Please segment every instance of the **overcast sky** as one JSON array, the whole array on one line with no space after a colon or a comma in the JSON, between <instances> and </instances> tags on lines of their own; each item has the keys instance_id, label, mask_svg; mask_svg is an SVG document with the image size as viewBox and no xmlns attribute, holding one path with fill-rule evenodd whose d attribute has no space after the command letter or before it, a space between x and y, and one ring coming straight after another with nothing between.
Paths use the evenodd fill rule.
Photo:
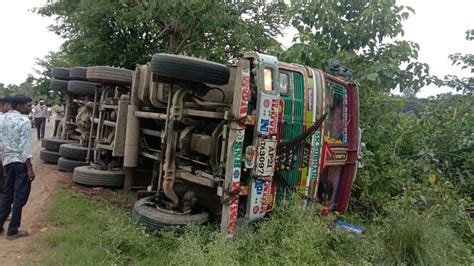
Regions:
<instances>
[{"instance_id":1,"label":"overcast sky","mask_svg":"<svg viewBox=\"0 0 474 266\"><path fill-rule=\"evenodd\" d=\"M466 42L464 32L469 29L474 29L474 18L472 14L474 9L474 0L453 0L449 1L439 0L398 0L399 4L412 6L417 13L411 16L405 23L405 34L404 39L415 41L421 45L420 61L430 64L432 74L442 77L447 74L470 75L462 72L449 64L448 55L456 52L467 53L474 53L474 42ZM21 0L13 1L1 0L0 5L0 83L9 84L18 84L24 81L29 73L32 73L36 58L42 58L50 51L57 51L62 41L55 35L47 30L47 26L53 23L52 19L44 18L29 11L31 8L43 5L46 0ZM432 86L421 90L418 96L423 97L448 91L448 88L438 88ZM285 40L292 40L288 35Z\"/></svg>"}]
</instances>

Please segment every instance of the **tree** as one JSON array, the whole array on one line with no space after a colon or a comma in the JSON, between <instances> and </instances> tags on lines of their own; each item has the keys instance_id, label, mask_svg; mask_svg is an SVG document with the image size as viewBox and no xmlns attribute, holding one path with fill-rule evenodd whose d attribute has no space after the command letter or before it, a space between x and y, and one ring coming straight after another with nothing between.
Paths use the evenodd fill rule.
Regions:
<instances>
[{"instance_id":1,"label":"tree","mask_svg":"<svg viewBox=\"0 0 474 266\"><path fill-rule=\"evenodd\" d=\"M361 84L364 89L373 88L387 93L394 89L404 90L409 88L416 92L422 87L433 82L440 83L435 77L429 75L429 66L417 61L419 46L415 43L403 40L391 41L396 37L403 34L402 22L407 19L414 10L409 7L395 5L395 0L342 0L338 1L326 0L292 1L288 12L292 25L299 31L295 39L296 43L286 51L282 51L282 57L291 62L295 61L324 69L329 58L337 58L345 65L353 69L353 78Z\"/></svg>"},{"instance_id":2,"label":"tree","mask_svg":"<svg viewBox=\"0 0 474 266\"><path fill-rule=\"evenodd\" d=\"M55 25L51 26L51 30L66 40L62 49L75 65L110 65L134 68L135 64L148 62L154 53L163 52L178 54L184 53L220 62L227 62L243 51L257 51L264 52L278 44L275 38L281 34L281 30L285 26L283 14L286 6L283 2L223 1L214 0L192 1L126 0L115 1L101 0L97 1L87 0L59 0L36 9L39 14L46 16L57 16Z\"/></svg>"},{"instance_id":3,"label":"tree","mask_svg":"<svg viewBox=\"0 0 474 266\"><path fill-rule=\"evenodd\" d=\"M446 75L445 78L445 84L448 86L453 88L466 94L472 95L474 91L474 76L461 78L454 75ZM450 60L451 60L453 65L459 66L463 69L470 69L470 73L474 73L474 54L466 54L464 55L460 53L456 53L449 56ZM470 41L474 40L474 29L466 31L466 40Z\"/></svg>"},{"instance_id":4,"label":"tree","mask_svg":"<svg viewBox=\"0 0 474 266\"><path fill-rule=\"evenodd\" d=\"M72 65L68 59L64 52L58 51L60 52L50 52L43 58L36 58L36 68L34 68L34 75L30 76L31 82L33 84L33 88L36 94L40 97L45 99L49 102L53 102L62 97L60 94L50 93L49 87L51 78L52 78L51 74L53 67L71 67Z\"/></svg>"}]
</instances>

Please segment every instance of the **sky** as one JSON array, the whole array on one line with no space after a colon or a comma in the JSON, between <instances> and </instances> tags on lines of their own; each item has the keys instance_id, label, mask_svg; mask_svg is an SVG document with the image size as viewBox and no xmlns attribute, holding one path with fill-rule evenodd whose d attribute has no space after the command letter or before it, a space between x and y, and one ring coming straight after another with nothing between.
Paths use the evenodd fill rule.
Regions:
<instances>
[{"instance_id":1,"label":"sky","mask_svg":"<svg viewBox=\"0 0 474 266\"><path fill-rule=\"evenodd\" d=\"M474 19L473 15L474 7L474 0L397 0L398 4L409 6L415 9L415 14L411 16L404 24L405 35L402 38L416 42L420 45L419 61L427 63L430 67L430 73L442 78L448 74L455 74L459 76L467 76L470 74L468 70L463 71L458 67L452 66L448 56L454 53L474 53L474 41L467 41L465 38L465 30L474 29ZM420 97L426 97L432 95L451 91L451 89L446 87L439 88L433 85L421 89L417 96Z\"/></svg>"},{"instance_id":2,"label":"sky","mask_svg":"<svg viewBox=\"0 0 474 266\"><path fill-rule=\"evenodd\" d=\"M402 39L414 41L420 44L419 60L430 65L431 73L441 78L448 74L456 74L460 76L468 76L469 72L463 72L457 68L452 66L447 55L458 52L463 53L474 53L474 42L465 41L465 30L474 29L474 18L472 14L474 7L474 0L397 0L398 4L412 6L417 14L411 16L404 24L405 34ZM32 8L44 5L47 0L19 0L15 1L1 0L0 5L0 83L9 84L19 84L25 80L28 74L32 73L35 66L35 58L43 58L50 51L57 51L62 43L61 39L47 29L48 25L55 23L53 19L37 15L31 12ZM422 89L417 96L424 97L449 91L449 88L438 88L434 85ZM284 43L287 47L292 38L291 36L284 36Z\"/></svg>"},{"instance_id":3,"label":"sky","mask_svg":"<svg viewBox=\"0 0 474 266\"><path fill-rule=\"evenodd\" d=\"M33 68L35 64L35 58L43 58L50 51L55 51L59 50L62 40L54 34L48 31L47 27L54 22L52 19L42 17L29 11L32 8L44 5L45 0L18 0L14 1L4 0L0 0L0 7L0 83L9 84L19 84L26 80L28 74L33 72Z\"/></svg>"}]
</instances>

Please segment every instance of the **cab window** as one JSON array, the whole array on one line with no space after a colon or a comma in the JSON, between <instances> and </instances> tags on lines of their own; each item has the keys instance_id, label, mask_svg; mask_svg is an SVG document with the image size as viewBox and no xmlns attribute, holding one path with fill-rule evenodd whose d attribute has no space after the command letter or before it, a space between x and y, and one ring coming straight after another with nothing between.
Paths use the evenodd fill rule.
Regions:
<instances>
[{"instance_id":1,"label":"cab window","mask_svg":"<svg viewBox=\"0 0 474 266\"><path fill-rule=\"evenodd\" d=\"M280 73L280 94L287 95L288 95L290 91L289 76L287 73Z\"/></svg>"},{"instance_id":2,"label":"cab window","mask_svg":"<svg viewBox=\"0 0 474 266\"><path fill-rule=\"evenodd\" d=\"M273 87L273 70L269 68L265 68L264 71L264 90L268 92L273 92L274 88Z\"/></svg>"},{"instance_id":3,"label":"cab window","mask_svg":"<svg viewBox=\"0 0 474 266\"><path fill-rule=\"evenodd\" d=\"M326 112L327 114L325 132L325 141L331 144L343 144L346 142L345 117L345 108L348 108L345 105L346 89L340 86L332 84L328 84L329 89L326 93Z\"/></svg>"}]
</instances>

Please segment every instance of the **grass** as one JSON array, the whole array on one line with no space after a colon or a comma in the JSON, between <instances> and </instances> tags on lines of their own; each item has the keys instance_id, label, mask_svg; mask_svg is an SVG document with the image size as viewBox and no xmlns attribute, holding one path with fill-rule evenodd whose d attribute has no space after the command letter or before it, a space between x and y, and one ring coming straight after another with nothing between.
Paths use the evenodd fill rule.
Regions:
<instances>
[{"instance_id":1,"label":"grass","mask_svg":"<svg viewBox=\"0 0 474 266\"><path fill-rule=\"evenodd\" d=\"M55 224L57 229L43 236L41 240L49 254L41 263L47 265L94 265L98 264L169 265L215 265L326 264L432 264L436 265L457 264L472 264L473 260L468 245L462 242L449 228L438 225L421 214L409 214L398 212L367 227L367 233L360 235L349 235L343 231L332 229L330 225L335 216L320 217L315 210L307 209L303 210L283 206L274 211L270 218L254 227L246 228L247 233L235 241L225 241L215 229L209 226L193 226L186 228L185 232L177 233L171 230L152 234L147 233L143 228L132 223L128 212L121 208L102 201L92 200L80 193L64 188L58 194L48 216L49 222ZM354 217L342 217L348 221Z\"/></svg>"},{"instance_id":2,"label":"grass","mask_svg":"<svg viewBox=\"0 0 474 266\"><path fill-rule=\"evenodd\" d=\"M70 190L61 190L58 194L48 216L48 221L59 227L56 231L45 236L42 240L53 253L44 263L50 265L62 264L66 265L75 264L118 264L141 263L145 264L152 263L155 258L165 259L167 255L166 249L160 245L164 243L148 234L140 227L132 224L128 214L121 209L103 202L91 200L79 193L75 193Z\"/></svg>"}]
</instances>

